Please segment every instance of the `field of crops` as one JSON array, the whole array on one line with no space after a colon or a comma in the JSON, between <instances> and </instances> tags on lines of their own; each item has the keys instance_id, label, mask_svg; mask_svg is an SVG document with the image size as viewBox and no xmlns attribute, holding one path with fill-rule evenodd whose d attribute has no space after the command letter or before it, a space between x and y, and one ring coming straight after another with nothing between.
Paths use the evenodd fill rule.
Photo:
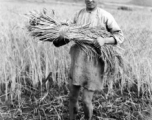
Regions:
<instances>
[{"instance_id":1,"label":"field of crops","mask_svg":"<svg viewBox=\"0 0 152 120\"><path fill-rule=\"evenodd\" d=\"M152 1L150 0L143 0L145 1L141 0L114 0L116 1L110 0L102 0L102 2L108 2L113 3L124 4L128 4L133 5L131 4L135 5L144 6L152 7Z\"/></svg>"},{"instance_id":2,"label":"field of crops","mask_svg":"<svg viewBox=\"0 0 152 120\"><path fill-rule=\"evenodd\" d=\"M84 6L77 6L66 4L29 3L25 2L20 3L18 2L0 2L0 55L1 53L0 62L0 119L9 120L45 120L49 119L54 120L66 120L68 116L68 94L69 92L67 83L68 81L68 74L70 62L69 53L69 49L72 43L56 49L50 42L40 42L29 35L25 27L28 21L28 17L24 15L33 10L41 10L45 7L48 11L54 9L57 17L60 21L67 19L72 18L75 12L82 8ZM121 87L113 89L109 92L96 93L94 96L93 103L95 109L93 118L96 120L150 120L152 113L151 101L152 81L152 39L152 12L139 10L126 11L113 9L105 9L110 12L111 12L122 29L125 37L125 41L121 46L124 50L124 55L132 69L128 73L133 75L125 81L121 81ZM80 100L80 111L78 116L78 120L83 118L81 99Z\"/></svg>"}]
</instances>

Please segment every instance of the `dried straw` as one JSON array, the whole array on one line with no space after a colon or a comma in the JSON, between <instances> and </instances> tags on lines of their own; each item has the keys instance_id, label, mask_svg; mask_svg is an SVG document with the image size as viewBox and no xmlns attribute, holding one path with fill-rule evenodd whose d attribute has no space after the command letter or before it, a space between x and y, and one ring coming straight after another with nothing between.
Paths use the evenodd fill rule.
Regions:
<instances>
[{"instance_id":1,"label":"dried straw","mask_svg":"<svg viewBox=\"0 0 152 120\"><path fill-rule=\"evenodd\" d=\"M52 13L49 13L45 10L43 10L43 11L39 13L40 12L34 11L35 12L31 12L28 15L30 19L29 18L29 23L27 27L30 32L32 36L40 38L38 39L44 41L49 41L51 42L58 39L58 38L62 36L64 38L68 39L77 43L90 43L95 39L100 36L104 38L107 37L111 36L111 34L105 30L101 28L98 27L94 28L90 28L88 23L88 25L80 26L78 26L74 24L67 25L67 29L66 31L62 31L62 27L66 26L64 25L56 19L53 10Z\"/></svg>"},{"instance_id":2,"label":"dried straw","mask_svg":"<svg viewBox=\"0 0 152 120\"><path fill-rule=\"evenodd\" d=\"M105 63L105 75L109 77L118 76L124 75L122 74L124 73L119 71L123 71L125 64L124 66L122 54L120 54L120 48L119 50L117 46L107 45L105 45L100 48L96 48L98 47L94 45L93 40L100 36L100 37L106 38L104 37L110 37L111 35L110 33L103 29L98 27L94 28L90 28L89 25L79 26L74 25L76 24L67 24L67 29L66 31L62 31L62 27L65 26L55 18L54 11L53 11L50 13L49 13L45 10L41 11L40 13L36 11L32 12L31 11L28 15L30 19L29 20L29 24L27 27L31 35L38 38L42 41L48 41L52 42L59 39L62 35L62 38L69 39L67 40L73 41L77 44L79 44L87 53L91 53L90 55L94 54L94 53L98 55L99 58L100 56Z\"/></svg>"}]
</instances>

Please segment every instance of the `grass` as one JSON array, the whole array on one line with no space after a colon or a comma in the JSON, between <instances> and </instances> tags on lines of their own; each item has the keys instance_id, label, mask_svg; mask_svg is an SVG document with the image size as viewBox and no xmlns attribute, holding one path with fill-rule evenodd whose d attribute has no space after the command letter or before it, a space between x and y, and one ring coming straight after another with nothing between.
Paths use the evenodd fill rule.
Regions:
<instances>
[{"instance_id":1,"label":"grass","mask_svg":"<svg viewBox=\"0 0 152 120\"><path fill-rule=\"evenodd\" d=\"M25 120L36 119L51 119L58 120L67 118L68 106L68 91L67 78L70 61L69 54L68 54L71 44L56 49L52 44L48 42L44 43L38 42L38 40L30 37L24 28L24 26L27 20L24 14L34 9L39 10L45 7L49 10L54 9L61 20L67 19L74 16L74 13L83 6L70 6L58 4L45 4L26 3L22 4L18 2L1 2L0 7L0 23L1 27L0 32L0 52L2 57L0 59L0 81L1 89L0 93L1 101L0 118L3 119ZM125 37L125 41L121 46L125 49L124 54L126 56L126 60L131 64L133 69L128 74L135 74L136 78L128 79L129 86L125 88L125 83L121 82L121 87L116 86L110 91L108 93L106 87L103 93L96 93L93 100L94 108L94 119L101 120L104 118L110 118L122 120L145 119L149 119L151 115L151 101L150 95L152 87L152 59L151 55L152 51L152 46L151 42L152 36L151 32L152 30L152 23L151 25L152 15L149 11L126 11L107 9L107 11L111 12L124 32ZM82 103L80 99L80 111L77 119L83 118ZM121 93L120 87L124 89L123 94L119 94Z\"/></svg>"}]
</instances>

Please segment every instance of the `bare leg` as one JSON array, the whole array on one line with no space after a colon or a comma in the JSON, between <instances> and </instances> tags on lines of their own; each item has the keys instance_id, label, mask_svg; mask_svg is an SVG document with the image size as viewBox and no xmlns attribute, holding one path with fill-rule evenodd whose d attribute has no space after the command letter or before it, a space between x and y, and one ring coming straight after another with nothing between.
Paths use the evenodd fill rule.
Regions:
<instances>
[{"instance_id":1,"label":"bare leg","mask_svg":"<svg viewBox=\"0 0 152 120\"><path fill-rule=\"evenodd\" d=\"M86 89L85 90L84 88L83 95L84 109L83 107L84 111L85 117L86 120L91 120L93 112L93 109L92 100L94 92L92 91L90 91Z\"/></svg>"},{"instance_id":2,"label":"bare leg","mask_svg":"<svg viewBox=\"0 0 152 120\"><path fill-rule=\"evenodd\" d=\"M72 85L71 87L69 99L70 99L69 108L70 120L75 120L76 115L78 111L78 98L80 90L81 87L79 86Z\"/></svg>"}]
</instances>

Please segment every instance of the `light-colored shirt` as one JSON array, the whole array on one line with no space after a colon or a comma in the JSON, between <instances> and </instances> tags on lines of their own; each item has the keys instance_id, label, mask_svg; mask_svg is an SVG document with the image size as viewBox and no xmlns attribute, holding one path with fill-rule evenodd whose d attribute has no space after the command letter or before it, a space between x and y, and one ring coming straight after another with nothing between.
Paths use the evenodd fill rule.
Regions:
<instances>
[{"instance_id":1,"label":"light-colored shirt","mask_svg":"<svg viewBox=\"0 0 152 120\"><path fill-rule=\"evenodd\" d=\"M113 16L108 12L98 7L95 10L91 11L87 11L86 8L82 9L78 12L76 14L74 17L73 23L79 25L77 26L82 25L90 24L88 25L91 27L99 27L103 28L112 34L112 35L116 41L117 44L119 44L123 42L124 41L124 37L122 31L115 20Z\"/></svg>"}]
</instances>

